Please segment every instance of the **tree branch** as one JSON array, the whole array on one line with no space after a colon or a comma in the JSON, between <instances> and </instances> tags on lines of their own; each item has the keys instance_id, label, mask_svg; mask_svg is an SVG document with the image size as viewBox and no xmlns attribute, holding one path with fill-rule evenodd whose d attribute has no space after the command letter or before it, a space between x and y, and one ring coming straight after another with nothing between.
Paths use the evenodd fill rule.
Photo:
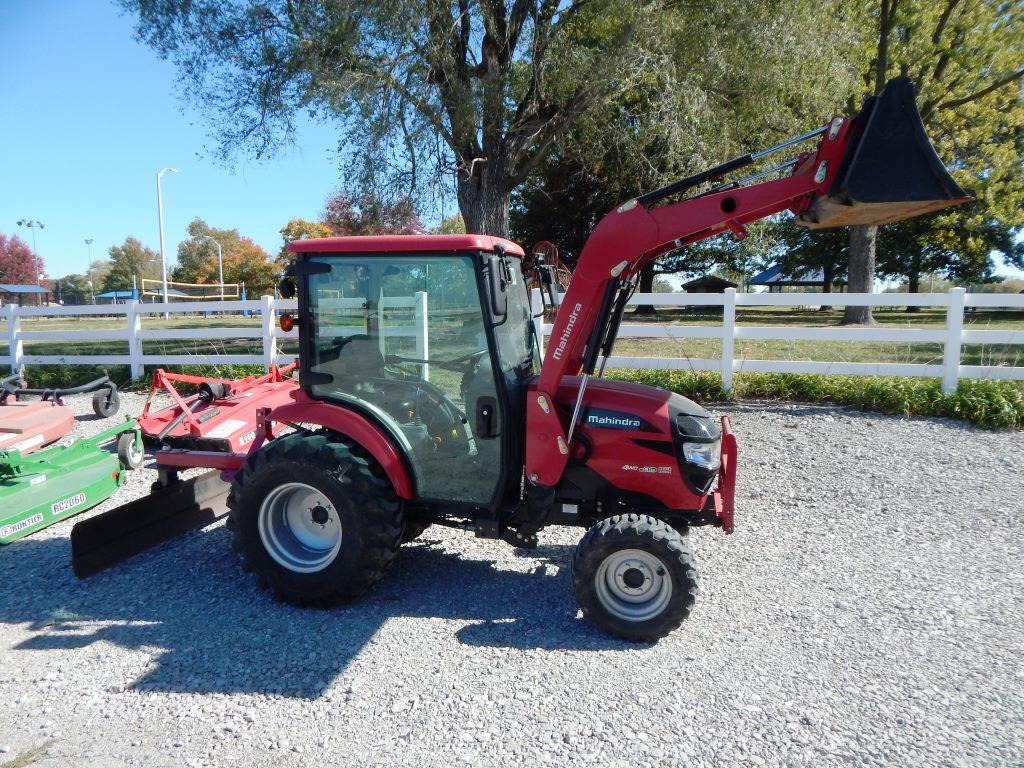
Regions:
<instances>
[{"instance_id":1,"label":"tree branch","mask_svg":"<svg viewBox=\"0 0 1024 768\"><path fill-rule=\"evenodd\" d=\"M892 14L895 10L896 0L881 0L881 6L879 17L878 39L875 62L875 76L874 93L879 95L884 87L888 65L889 36L892 22Z\"/></svg>"},{"instance_id":2,"label":"tree branch","mask_svg":"<svg viewBox=\"0 0 1024 768\"><path fill-rule=\"evenodd\" d=\"M935 106L934 110L952 109L975 101L1024 76L1024 66L1016 71L998 80L986 87L967 96L939 103Z\"/></svg>"}]
</instances>

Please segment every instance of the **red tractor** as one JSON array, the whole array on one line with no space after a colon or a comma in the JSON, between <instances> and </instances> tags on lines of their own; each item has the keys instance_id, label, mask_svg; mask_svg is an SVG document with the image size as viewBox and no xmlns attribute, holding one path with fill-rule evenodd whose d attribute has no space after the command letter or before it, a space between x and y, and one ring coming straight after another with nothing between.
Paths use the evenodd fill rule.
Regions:
<instances>
[{"instance_id":1,"label":"red tractor","mask_svg":"<svg viewBox=\"0 0 1024 768\"><path fill-rule=\"evenodd\" d=\"M693 526L713 525L732 532L737 448L727 417L718 422L699 404L662 389L600 378L643 264L723 231L743 238L746 223L788 210L809 227L886 223L968 200L948 175L925 137L909 81L895 80L854 119L837 117L821 128L762 152L742 157L627 202L601 220L582 251L541 360L519 246L506 240L480 235L354 237L296 241L288 247L296 256L281 292L298 296L298 311L284 321L300 328L299 383L291 402L263 412L252 448L237 460L228 501L235 546L260 582L288 602L323 607L356 599L383 577L401 547L431 525L452 526L524 547L535 546L537 532L553 524L587 528L572 559L572 584L583 614L604 632L629 640L651 641L670 633L688 616L697 594L697 575L685 533ZM722 177L769 154L816 137L816 148L747 179L721 184ZM552 271L541 268L540 281L550 287ZM275 425L288 425L293 431L275 438Z\"/></svg>"}]
</instances>

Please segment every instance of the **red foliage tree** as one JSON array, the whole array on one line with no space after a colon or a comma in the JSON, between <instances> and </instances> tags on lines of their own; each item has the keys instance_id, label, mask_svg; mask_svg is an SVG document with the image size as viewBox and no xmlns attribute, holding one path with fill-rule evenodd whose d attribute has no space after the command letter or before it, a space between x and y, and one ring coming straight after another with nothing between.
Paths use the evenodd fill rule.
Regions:
<instances>
[{"instance_id":1,"label":"red foliage tree","mask_svg":"<svg viewBox=\"0 0 1024 768\"><path fill-rule=\"evenodd\" d=\"M0 283L37 285L40 279L40 275L44 270L43 262L33 254L28 245L16 235L8 236L0 232Z\"/></svg>"},{"instance_id":2,"label":"red foliage tree","mask_svg":"<svg viewBox=\"0 0 1024 768\"><path fill-rule=\"evenodd\" d=\"M423 225L415 213L411 199L407 197L399 198L395 203L387 203L370 194L366 194L356 197L340 191L328 198L325 205L323 221L331 230L334 236L379 235L386 234L417 234L425 231Z\"/></svg>"}]
</instances>

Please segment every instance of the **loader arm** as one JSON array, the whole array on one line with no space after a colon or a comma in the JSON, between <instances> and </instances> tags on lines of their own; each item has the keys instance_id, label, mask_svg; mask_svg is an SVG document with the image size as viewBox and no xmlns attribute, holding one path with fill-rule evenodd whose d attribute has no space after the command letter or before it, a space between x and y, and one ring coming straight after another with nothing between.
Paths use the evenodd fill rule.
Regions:
<instances>
[{"instance_id":1,"label":"loader arm","mask_svg":"<svg viewBox=\"0 0 1024 768\"><path fill-rule=\"evenodd\" d=\"M612 311L610 280L617 286L637 276L644 265L669 252L727 231L742 240L746 224L788 210L809 227L887 223L971 200L948 175L928 141L915 105L913 88L907 80L898 77L879 96L871 98L855 118L835 117L824 127L764 151L745 156L622 204L603 218L587 240L555 319L541 372L527 398L526 477L536 485L552 487L560 480L569 456L573 423L565 424L554 406L554 395L563 377L583 374L583 388L595 362L604 326ZM691 197L655 208L654 204L703 183L714 181L773 152L819 136L817 147L770 171L792 170L789 176L740 186L741 182L720 185Z\"/></svg>"},{"instance_id":2,"label":"loader arm","mask_svg":"<svg viewBox=\"0 0 1024 768\"><path fill-rule=\"evenodd\" d=\"M649 207L634 199L606 215L596 226L583 249L555 319L539 377L528 398L526 474L534 483L557 485L568 458L568 429L550 404L562 378L583 372L584 354L596 326L603 325L607 315L606 302L601 302L610 280L619 283L636 276L647 263L682 247L730 230L738 238L745 236L745 224L788 210L797 215L807 210L816 195L825 194L834 180L847 142L850 121L839 117L839 130L831 139L826 132L815 152L801 155L791 176L738 188L709 193L659 207ZM824 176L815 173L824 162Z\"/></svg>"}]
</instances>

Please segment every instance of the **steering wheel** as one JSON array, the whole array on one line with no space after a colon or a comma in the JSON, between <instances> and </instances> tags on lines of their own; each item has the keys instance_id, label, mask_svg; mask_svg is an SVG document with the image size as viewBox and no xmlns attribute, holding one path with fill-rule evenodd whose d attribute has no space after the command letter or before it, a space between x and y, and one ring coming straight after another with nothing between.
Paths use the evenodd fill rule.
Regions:
<instances>
[{"instance_id":1,"label":"steering wheel","mask_svg":"<svg viewBox=\"0 0 1024 768\"><path fill-rule=\"evenodd\" d=\"M406 364L426 364L465 373L473 370L482 356L488 354L488 350L484 349L451 360L431 359L430 360L404 357L396 355L387 355L384 359L385 365Z\"/></svg>"}]
</instances>

